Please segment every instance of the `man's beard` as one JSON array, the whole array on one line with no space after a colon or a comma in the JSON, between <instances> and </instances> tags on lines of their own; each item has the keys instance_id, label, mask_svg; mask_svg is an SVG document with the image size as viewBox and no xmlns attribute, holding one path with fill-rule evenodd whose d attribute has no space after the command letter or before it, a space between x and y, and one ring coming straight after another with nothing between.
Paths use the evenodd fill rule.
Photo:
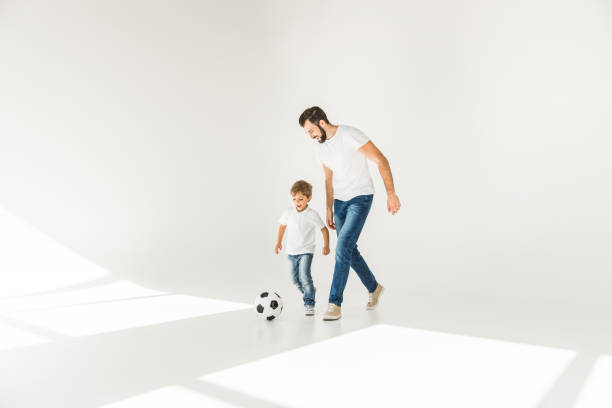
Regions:
<instances>
[{"instance_id":1,"label":"man's beard","mask_svg":"<svg viewBox=\"0 0 612 408\"><path fill-rule=\"evenodd\" d=\"M326 140L327 139L325 130L322 128L317 124L317 126L320 130L321 131L321 135L320 138L319 143L324 143Z\"/></svg>"}]
</instances>

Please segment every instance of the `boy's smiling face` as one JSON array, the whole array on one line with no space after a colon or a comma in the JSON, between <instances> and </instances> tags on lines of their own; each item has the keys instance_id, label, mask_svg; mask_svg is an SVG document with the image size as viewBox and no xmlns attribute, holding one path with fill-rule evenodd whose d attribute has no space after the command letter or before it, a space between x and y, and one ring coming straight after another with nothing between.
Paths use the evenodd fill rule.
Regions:
<instances>
[{"instance_id":1,"label":"boy's smiling face","mask_svg":"<svg viewBox=\"0 0 612 408\"><path fill-rule=\"evenodd\" d=\"M308 203L311 199L311 197L308 197L301 193L302 192L298 192L292 195L294 205L295 205L297 211L300 212L304 210L307 207Z\"/></svg>"}]
</instances>

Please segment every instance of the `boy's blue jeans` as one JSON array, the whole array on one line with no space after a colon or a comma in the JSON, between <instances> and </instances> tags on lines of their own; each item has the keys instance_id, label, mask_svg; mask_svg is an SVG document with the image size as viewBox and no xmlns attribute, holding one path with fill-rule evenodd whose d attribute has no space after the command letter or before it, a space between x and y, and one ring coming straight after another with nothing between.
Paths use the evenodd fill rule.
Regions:
<instances>
[{"instance_id":1,"label":"boy's blue jeans","mask_svg":"<svg viewBox=\"0 0 612 408\"><path fill-rule=\"evenodd\" d=\"M306 254L292 255L288 255L289 260L291 263L291 273L293 282L303 295L304 305L315 305L315 290L311 274L311 266L313 257L313 253L304 253Z\"/></svg>"},{"instance_id":2,"label":"boy's blue jeans","mask_svg":"<svg viewBox=\"0 0 612 408\"><path fill-rule=\"evenodd\" d=\"M374 276L357 248L357 241L364 225L373 201L373 195L359 195L348 201L334 200L334 219L337 235L336 260L330 293L329 302L340 306L343 300L343 293L347 282L350 266L354 269L361 281L370 293L374 291L378 284Z\"/></svg>"}]
</instances>

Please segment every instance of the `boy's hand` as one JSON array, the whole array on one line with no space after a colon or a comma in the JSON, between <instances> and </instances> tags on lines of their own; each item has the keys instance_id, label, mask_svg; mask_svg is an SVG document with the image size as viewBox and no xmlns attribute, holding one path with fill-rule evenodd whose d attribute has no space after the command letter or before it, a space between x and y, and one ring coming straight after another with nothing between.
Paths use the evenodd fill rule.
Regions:
<instances>
[{"instance_id":1,"label":"boy's hand","mask_svg":"<svg viewBox=\"0 0 612 408\"><path fill-rule=\"evenodd\" d=\"M274 250L275 254L278 254L281 249L282 251L282 244L278 243L278 245L277 243Z\"/></svg>"},{"instance_id":2,"label":"boy's hand","mask_svg":"<svg viewBox=\"0 0 612 408\"><path fill-rule=\"evenodd\" d=\"M324 255L328 255L330 253L330 249L327 245L327 247L323 247L322 250L322 254Z\"/></svg>"}]
</instances>

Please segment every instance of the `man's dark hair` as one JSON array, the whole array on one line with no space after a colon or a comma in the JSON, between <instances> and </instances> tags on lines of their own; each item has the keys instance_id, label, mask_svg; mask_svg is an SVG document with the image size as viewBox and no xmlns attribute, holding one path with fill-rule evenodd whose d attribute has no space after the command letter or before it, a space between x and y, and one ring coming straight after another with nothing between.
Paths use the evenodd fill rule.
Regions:
<instances>
[{"instance_id":1,"label":"man's dark hair","mask_svg":"<svg viewBox=\"0 0 612 408\"><path fill-rule=\"evenodd\" d=\"M304 125L307 120L316 125L319 126L320 120L324 120L326 124L330 124L325 113L320 107L316 106L307 109L300 115L299 120L300 127L304 127Z\"/></svg>"}]
</instances>

